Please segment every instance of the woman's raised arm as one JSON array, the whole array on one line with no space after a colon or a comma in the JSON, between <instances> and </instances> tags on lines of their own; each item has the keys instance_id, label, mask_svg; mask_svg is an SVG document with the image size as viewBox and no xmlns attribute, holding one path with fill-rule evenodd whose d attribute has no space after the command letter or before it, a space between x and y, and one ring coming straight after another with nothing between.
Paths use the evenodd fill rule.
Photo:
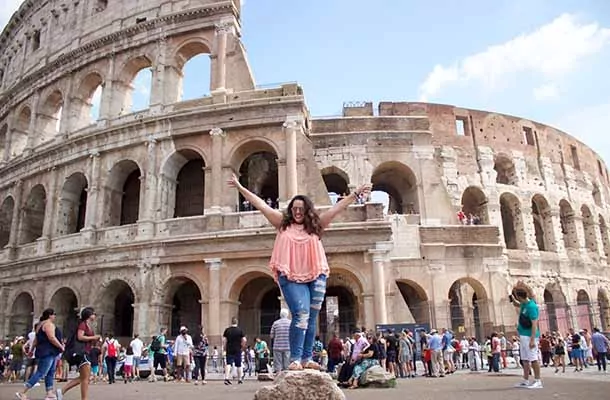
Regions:
<instances>
[{"instance_id":1,"label":"woman's raised arm","mask_svg":"<svg viewBox=\"0 0 610 400\"><path fill-rule=\"evenodd\" d=\"M364 184L357 188L355 192L353 192L334 205L329 209L325 211L320 214L320 222L323 229L327 228L335 217L348 208L349 205L352 204L363 194L366 198L370 194L371 188L371 184Z\"/></svg>"},{"instance_id":2,"label":"woman's raised arm","mask_svg":"<svg viewBox=\"0 0 610 400\"><path fill-rule=\"evenodd\" d=\"M239 181L239 180L234 173L228 183L228 185L237 189L248 202L263 214L270 223L277 229L281 227L283 215L280 211L272 208L262 199L244 187Z\"/></svg>"}]
</instances>

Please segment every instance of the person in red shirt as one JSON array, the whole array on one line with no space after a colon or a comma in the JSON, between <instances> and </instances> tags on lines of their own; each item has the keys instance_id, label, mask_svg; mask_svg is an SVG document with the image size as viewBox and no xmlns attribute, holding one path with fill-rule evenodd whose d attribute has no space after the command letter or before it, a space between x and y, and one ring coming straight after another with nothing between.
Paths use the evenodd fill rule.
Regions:
<instances>
[{"instance_id":1,"label":"person in red shirt","mask_svg":"<svg viewBox=\"0 0 610 400\"><path fill-rule=\"evenodd\" d=\"M334 334L331 340L328 345L328 365L327 370L329 373L333 373L335 368L342 360L343 343L339 338L337 334Z\"/></svg>"}]
</instances>

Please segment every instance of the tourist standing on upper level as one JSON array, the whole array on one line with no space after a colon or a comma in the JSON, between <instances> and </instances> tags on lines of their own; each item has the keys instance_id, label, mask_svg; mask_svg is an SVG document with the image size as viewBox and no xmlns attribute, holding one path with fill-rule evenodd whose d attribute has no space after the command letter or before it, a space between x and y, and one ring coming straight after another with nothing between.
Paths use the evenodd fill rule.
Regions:
<instances>
[{"instance_id":1,"label":"tourist standing on upper level","mask_svg":"<svg viewBox=\"0 0 610 400\"><path fill-rule=\"evenodd\" d=\"M362 185L358 189L326 211L318 214L312 202L308 197L301 195L293 197L284 213L270 207L260 198L241 185L237 177L233 175L228 184L238 189L242 196L261 212L278 231L270 262L270 266L279 285L293 317L290 332L291 363L289 369L296 370L305 368L320 369L320 365L313 361L313 347L318 315L325 297L327 277L329 273L328 263L320 237L335 217L362 196L369 196L371 184Z\"/></svg>"},{"instance_id":2,"label":"tourist standing on upper level","mask_svg":"<svg viewBox=\"0 0 610 400\"><path fill-rule=\"evenodd\" d=\"M610 340L604 335L600 331L596 326L593 330L593 334L591 338L591 346L597 362L598 370L606 372L607 370L607 356L610 351Z\"/></svg>"},{"instance_id":3,"label":"tourist standing on upper level","mask_svg":"<svg viewBox=\"0 0 610 400\"><path fill-rule=\"evenodd\" d=\"M516 288L510 298L513 304L519 306L518 331L520 338L520 356L523 368L523 381L515 386L536 389L543 387L540 376L539 345L540 332L538 323L539 313L539 307L533 299L530 299L526 290L522 288ZM534 371L534 382L530 383L531 369Z\"/></svg>"},{"instance_id":4,"label":"tourist standing on upper level","mask_svg":"<svg viewBox=\"0 0 610 400\"><path fill-rule=\"evenodd\" d=\"M286 309L282 309L280 312L280 318L273 323L270 332L270 336L273 341L273 368L275 373L278 373L287 369L288 369L290 357L290 349L289 336L291 321L288 317L290 312Z\"/></svg>"}]
</instances>

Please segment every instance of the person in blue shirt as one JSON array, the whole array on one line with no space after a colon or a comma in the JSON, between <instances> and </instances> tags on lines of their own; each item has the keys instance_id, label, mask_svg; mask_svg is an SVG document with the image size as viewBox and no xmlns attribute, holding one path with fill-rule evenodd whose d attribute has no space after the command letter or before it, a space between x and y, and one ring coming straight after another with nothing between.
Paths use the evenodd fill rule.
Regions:
<instances>
[{"instance_id":1,"label":"person in blue shirt","mask_svg":"<svg viewBox=\"0 0 610 400\"><path fill-rule=\"evenodd\" d=\"M523 381L514 386L533 389L538 389L543 387L540 376L539 349L539 339L540 335L539 324L539 307L533 299L529 298L528 291L520 287L514 290L509 299L514 305L519 307L518 328L517 328L520 338L520 357L522 362L523 372ZM530 383L531 369L534 373L534 382Z\"/></svg>"},{"instance_id":2,"label":"person in blue shirt","mask_svg":"<svg viewBox=\"0 0 610 400\"><path fill-rule=\"evenodd\" d=\"M444 377L445 373L443 357L443 350L442 337L438 333L437 329L431 329L428 341L428 346L432 353L431 352L432 370L433 376L439 377Z\"/></svg>"}]
</instances>

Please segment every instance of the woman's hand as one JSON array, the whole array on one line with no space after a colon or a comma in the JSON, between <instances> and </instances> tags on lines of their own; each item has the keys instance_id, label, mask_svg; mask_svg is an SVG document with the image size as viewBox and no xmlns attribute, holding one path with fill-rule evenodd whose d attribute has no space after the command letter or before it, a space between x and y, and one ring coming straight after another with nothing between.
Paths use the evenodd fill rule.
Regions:
<instances>
[{"instance_id":1,"label":"woman's hand","mask_svg":"<svg viewBox=\"0 0 610 400\"><path fill-rule=\"evenodd\" d=\"M373 186L369 183L359 186L356 190L356 194L357 193L361 196L368 198L371 192L372 187Z\"/></svg>"},{"instance_id":2,"label":"woman's hand","mask_svg":"<svg viewBox=\"0 0 610 400\"><path fill-rule=\"evenodd\" d=\"M239 181L239 178L233 173L231 177L227 182L228 186L230 187L239 189L241 185Z\"/></svg>"}]
</instances>

